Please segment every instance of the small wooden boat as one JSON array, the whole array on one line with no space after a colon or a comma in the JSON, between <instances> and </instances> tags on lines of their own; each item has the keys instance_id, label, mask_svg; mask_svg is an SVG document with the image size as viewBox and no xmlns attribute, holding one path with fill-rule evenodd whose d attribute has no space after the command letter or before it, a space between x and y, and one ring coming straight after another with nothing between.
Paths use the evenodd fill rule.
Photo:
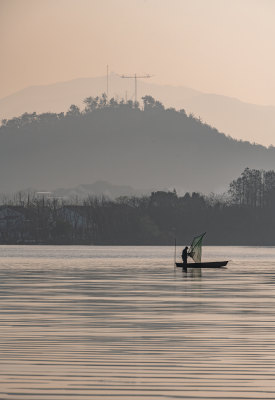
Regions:
<instances>
[{"instance_id":1,"label":"small wooden boat","mask_svg":"<svg viewBox=\"0 0 275 400\"><path fill-rule=\"evenodd\" d=\"M183 250L183 254L185 250L186 251L185 256L187 261L187 256L191 257L191 258L195 261L190 263L184 262L176 262L176 241L175 244L175 266L183 268L183 271L187 272L188 267L189 268L194 268L198 269L205 268L218 268L223 267L227 265L228 261L221 261L205 262L201 262L202 246L202 240L205 234L204 232L202 235L196 236L193 240L189 249L189 251L187 247ZM184 260L184 256L182 256L183 258Z\"/></svg>"},{"instance_id":2,"label":"small wooden boat","mask_svg":"<svg viewBox=\"0 0 275 400\"><path fill-rule=\"evenodd\" d=\"M175 263L177 267L180 267L185 269L190 268L218 268L223 267L227 265L228 261L218 261L216 262L208 262L192 263L188 263L186 264L177 262Z\"/></svg>"}]
</instances>

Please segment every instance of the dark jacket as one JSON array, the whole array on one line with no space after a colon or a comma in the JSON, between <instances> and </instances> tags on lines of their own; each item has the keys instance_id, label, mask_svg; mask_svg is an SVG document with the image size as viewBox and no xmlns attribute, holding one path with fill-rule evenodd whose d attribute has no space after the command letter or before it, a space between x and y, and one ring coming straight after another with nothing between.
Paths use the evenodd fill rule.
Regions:
<instances>
[{"instance_id":1,"label":"dark jacket","mask_svg":"<svg viewBox=\"0 0 275 400\"><path fill-rule=\"evenodd\" d=\"M188 247L185 247L182 252L182 260L184 264L187 264L188 251Z\"/></svg>"}]
</instances>

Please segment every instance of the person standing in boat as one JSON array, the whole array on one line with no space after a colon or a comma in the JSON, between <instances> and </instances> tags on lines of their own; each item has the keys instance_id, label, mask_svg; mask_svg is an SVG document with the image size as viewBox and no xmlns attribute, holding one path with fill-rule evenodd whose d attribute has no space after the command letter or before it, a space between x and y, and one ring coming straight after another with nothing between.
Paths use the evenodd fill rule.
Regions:
<instances>
[{"instance_id":1,"label":"person standing in boat","mask_svg":"<svg viewBox=\"0 0 275 400\"><path fill-rule=\"evenodd\" d=\"M182 251L182 258L183 264L187 265L188 249L187 245Z\"/></svg>"}]
</instances>

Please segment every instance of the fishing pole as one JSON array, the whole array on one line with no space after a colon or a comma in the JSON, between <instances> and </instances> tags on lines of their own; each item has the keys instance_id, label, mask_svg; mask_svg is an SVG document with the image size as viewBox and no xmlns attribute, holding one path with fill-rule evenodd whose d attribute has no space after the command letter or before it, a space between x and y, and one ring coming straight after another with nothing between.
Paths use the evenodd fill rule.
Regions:
<instances>
[{"instance_id":1,"label":"fishing pole","mask_svg":"<svg viewBox=\"0 0 275 400\"><path fill-rule=\"evenodd\" d=\"M175 237L175 242L174 255L174 269L176 265L176 239Z\"/></svg>"}]
</instances>

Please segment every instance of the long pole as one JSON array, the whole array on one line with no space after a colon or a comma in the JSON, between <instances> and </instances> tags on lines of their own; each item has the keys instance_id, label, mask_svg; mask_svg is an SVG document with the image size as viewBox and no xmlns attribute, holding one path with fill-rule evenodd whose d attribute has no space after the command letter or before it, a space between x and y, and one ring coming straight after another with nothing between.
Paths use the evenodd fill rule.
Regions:
<instances>
[{"instance_id":1,"label":"long pole","mask_svg":"<svg viewBox=\"0 0 275 400\"><path fill-rule=\"evenodd\" d=\"M137 102L137 77L135 72L135 105Z\"/></svg>"},{"instance_id":2,"label":"long pole","mask_svg":"<svg viewBox=\"0 0 275 400\"><path fill-rule=\"evenodd\" d=\"M175 242L174 255L174 267L176 264L176 239L175 237Z\"/></svg>"}]
</instances>

